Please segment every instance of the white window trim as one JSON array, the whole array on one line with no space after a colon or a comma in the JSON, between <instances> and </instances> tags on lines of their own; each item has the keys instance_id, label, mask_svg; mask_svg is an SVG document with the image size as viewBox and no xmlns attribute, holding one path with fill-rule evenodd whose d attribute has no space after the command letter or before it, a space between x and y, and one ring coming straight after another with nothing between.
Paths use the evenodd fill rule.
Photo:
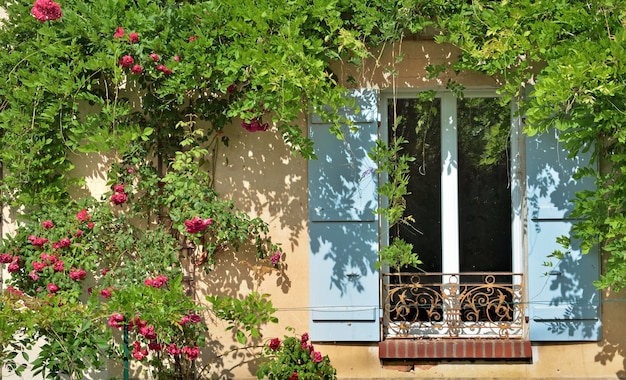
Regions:
<instances>
[{"instance_id":1,"label":"white window trim","mask_svg":"<svg viewBox=\"0 0 626 380\"><path fill-rule=\"evenodd\" d=\"M525 189L524 140L522 130L522 117L517 114L518 108L517 102L513 101L511 105L510 167L511 208L512 272L526 274L526 249L524 229L525 201L524 203ZM450 164L449 172L442 166L442 199L453 200L446 202L442 202L442 221L446 219L446 228L442 228L442 251L453 257L446 257L442 264L442 273L459 273L458 208L458 173L454 166ZM456 137L457 118L456 113L456 97L451 91L441 91L436 89L436 96L442 99L441 111L442 125L442 139L451 136ZM392 91L380 91L380 110L381 126L379 130L379 138L386 143L389 141L387 120L389 115L387 105L390 99L399 98L417 98L417 94L434 89L423 89L419 91L407 89ZM486 89L472 89L464 91L464 97L499 97L494 88ZM384 218L380 218L380 246L389 245L389 227L387 222ZM441 162L443 166L457 160L456 138L453 145L454 152L442 152ZM379 204L383 207L388 207L387 199L380 199ZM387 175L383 174L380 179L381 184L388 180ZM525 326L522 334L525 339L528 334L528 330ZM514 277L516 283L524 280L518 277ZM447 336L446 331L441 331L439 335ZM389 267L383 267L382 271L389 271ZM525 298L528 289L523 289ZM428 335L432 335L433 331L428 331ZM381 294L381 302L385 296ZM471 334L463 335L471 338ZM450 253L456 251L456 255ZM385 307L382 301L381 306ZM454 102L449 101L454 98Z\"/></svg>"}]
</instances>

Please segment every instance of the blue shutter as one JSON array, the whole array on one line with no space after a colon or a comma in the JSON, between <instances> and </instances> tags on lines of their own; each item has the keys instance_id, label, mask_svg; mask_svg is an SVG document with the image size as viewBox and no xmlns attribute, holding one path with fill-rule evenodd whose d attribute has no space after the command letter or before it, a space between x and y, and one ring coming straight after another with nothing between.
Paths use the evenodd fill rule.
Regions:
<instances>
[{"instance_id":1,"label":"blue shutter","mask_svg":"<svg viewBox=\"0 0 626 380\"><path fill-rule=\"evenodd\" d=\"M573 239L568 255L560 259L546 257L556 250L565 251L555 240L561 235L570 236L571 226L577 221L567 218L574 205L569 201L574 198L577 191L593 188L593 180L585 179L578 181L572 178L578 167L589 165L589 154L579 156L574 159L568 158L565 150L561 149L558 139L558 131L551 131L542 135L528 138L526 144L527 199L528 223L528 314L530 321L530 339L534 341L595 341L600 339L601 331L600 308L600 294L593 285L593 281L599 279L600 267L599 255L597 247L586 254L582 254L578 243Z\"/></svg>"},{"instance_id":2,"label":"blue shutter","mask_svg":"<svg viewBox=\"0 0 626 380\"><path fill-rule=\"evenodd\" d=\"M375 267L379 245L378 232L378 217L374 213L378 206L376 165L368 156L378 137L378 127L377 92L373 90L362 90L349 93L356 99L355 108L340 111L353 121L358 130L352 133L347 126L341 127L345 137L342 141L329 131L330 125L313 115L309 124L309 135L315 145L316 160L310 160L308 168L309 210L310 325L310 338L315 341L378 341L380 337L379 314L379 275Z\"/></svg>"}]
</instances>

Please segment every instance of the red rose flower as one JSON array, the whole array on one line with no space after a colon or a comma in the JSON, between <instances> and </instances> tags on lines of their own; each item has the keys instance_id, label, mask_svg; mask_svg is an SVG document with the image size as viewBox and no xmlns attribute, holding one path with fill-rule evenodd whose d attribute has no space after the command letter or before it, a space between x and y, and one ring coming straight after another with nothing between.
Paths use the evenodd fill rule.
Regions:
<instances>
[{"instance_id":1,"label":"red rose flower","mask_svg":"<svg viewBox=\"0 0 626 380\"><path fill-rule=\"evenodd\" d=\"M83 280L86 276L87 272L83 269L74 270L75 270L70 271L69 275L71 279L76 281Z\"/></svg>"},{"instance_id":2,"label":"red rose flower","mask_svg":"<svg viewBox=\"0 0 626 380\"><path fill-rule=\"evenodd\" d=\"M18 271L20 268L18 263L10 263L12 264L8 265L7 270L10 274L11 273Z\"/></svg>"},{"instance_id":3,"label":"red rose flower","mask_svg":"<svg viewBox=\"0 0 626 380\"><path fill-rule=\"evenodd\" d=\"M59 289L59 287L55 284L51 283L47 285L47 289L52 293L54 293L58 291Z\"/></svg>"},{"instance_id":4,"label":"red rose flower","mask_svg":"<svg viewBox=\"0 0 626 380\"><path fill-rule=\"evenodd\" d=\"M272 351L276 351L280 346L281 342L279 338L273 338L270 342L269 347Z\"/></svg>"},{"instance_id":5,"label":"red rose flower","mask_svg":"<svg viewBox=\"0 0 626 380\"><path fill-rule=\"evenodd\" d=\"M130 67L134 62L134 59L129 55L125 55L118 61L119 65L123 67L124 68Z\"/></svg>"},{"instance_id":6,"label":"red rose flower","mask_svg":"<svg viewBox=\"0 0 626 380\"><path fill-rule=\"evenodd\" d=\"M111 196L111 201L116 205L120 205L126 202L127 200L127 195L124 193L116 193Z\"/></svg>"},{"instance_id":7,"label":"red rose flower","mask_svg":"<svg viewBox=\"0 0 626 380\"><path fill-rule=\"evenodd\" d=\"M129 35L129 39L131 43L137 43L139 42L139 38L138 33L134 32Z\"/></svg>"},{"instance_id":8,"label":"red rose flower","mask_svg":"<svg viewBox=\"0 0 626 380\"><path fill-rule=\"evenodd\" d=\"M142 66L137 64L137 65L132 66L131 71L136 74L141 74L143 70Z\"/></svg>"},{"instance_id":9,"label":"red rose flower","mask_svg":"<svg viewBox=\"0 0 626 380\"><path fill-rule=\"evenodd\" d=\"M159 61L160 58L158 54L153 53L148 56L155 62Z\"/></svg>"},{"instance_id":10,"label":"red rose flower","mask_svg":"<svg viewBox=\"0 0 626 380\"><path fill-rule=\"evenodd\" d=\"M125 32L123 28L122 27L118 27L115 32L113 37L116 38L120 38L124 36L125 34Z\"/></svg>"},{"instance_id":11,"label":"red rose flower","mask_svg":"<svg viewBox=\"0 0 626 380\"><path fill-rule=\"evenodd\" d=\"M59 4L51 0L36 0L31 10L31 13L38 21L43 22L50 20L51 21L58 19L62 16L62 12Z\"/></svg>"},{"instance_id":12,"label":"red rose flower","mask_svg":"<svg viewBox=\"0 0 626 380\"><path fill-rule=\"evenodd\" d=\"M86 209L83 209L76 214L76 219L80 221L89 221L90 219L90 217Z\"/></svg>"}]
</instances>

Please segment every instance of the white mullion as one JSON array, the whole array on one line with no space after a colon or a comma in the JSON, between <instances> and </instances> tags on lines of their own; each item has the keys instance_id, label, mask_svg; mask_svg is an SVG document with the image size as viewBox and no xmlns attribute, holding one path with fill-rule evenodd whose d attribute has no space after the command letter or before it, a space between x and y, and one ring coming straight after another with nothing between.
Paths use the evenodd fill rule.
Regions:
<instances>
[{"instance_id":1,"label":"white mullion","mask_svg":"<svg viewBox=\"0 0 626 380\"><path fill-rule=\"evenodd\" d=\"M441 99L441 203L441 220L442 226L441 230L442 246L442 271L445 273L458 273L460 269L459 248L458 185L458 159L457 136L457 112L456 97L450 93L443 93Z\"/></svg>"}]
</instances>

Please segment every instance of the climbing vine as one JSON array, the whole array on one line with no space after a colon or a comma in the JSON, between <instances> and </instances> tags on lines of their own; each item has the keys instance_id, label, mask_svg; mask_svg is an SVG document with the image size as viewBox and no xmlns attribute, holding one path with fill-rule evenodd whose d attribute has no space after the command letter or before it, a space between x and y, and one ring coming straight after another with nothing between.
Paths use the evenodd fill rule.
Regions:
<instances>
[{"instance_id":1,"label":"climbing vine","mask_svg":"<svg viewBox=\"0 0 626 380\"><path fill-rule=\"evenodd\" d=\"M596 180L596 190L578 193L572 217L582 220L573 227L574 236L582 241L583 253L600 243L603 250L609 253L603 276L596 285L602 288L622 289L626 284L626 244L626 224L624 220L626 178L623 172L626 142L623 125L626 120L626 93L623 85L626 79L626 69L622 63L626 58L626 5L622 2L604 0L576 3L564 0L552 1L520 1L504 1L436 2L438 24L443 32L435 38L440 42L449 42L462 48L459 59L450 67L456 71L467 70L479 71L493 76L500 80L500 90L505 100L518 100L525 122L525 133L532 135L555 129L559 131L562 146L575 158L580 152L593 151L593 161L591 167L580 169L576 178L587 176ZM568 245L569 239L562 239L563 244Z\"/></svg>"},{"instance_id":2,"label":"climbing vine","mask_svg":"<svg viewBox=\"0 0 626 380\"><path fill-rule=\"evenodd\" d=\"M314 159L312 144L297 122L308 110L325 116L331 124L342 124L333 111L346 105L345 90L331 69L331 63L339 60L358 65L371 54L369 48L419 31L433 21L411 0L377 0L366 3L342 0L243 0L206 1L144 0L86 1L20 0L5 4L6 16L0 22L0 70L4 75L0 82L1 201L13 209L19 221L17 231L2 242L2 263L10 273L11 292L3 292L0 314L19 317L19 328L2 330L2 362L19 371L24 367L13 365L16 352L40 339L45 341L37 358L26 358L33 370L48 378L81 378L86 370L102 367L106 359L142 361L155 377L195 378L202 375L196 363L208 332L202 318L203 309L192 299L183 268L190 263L211 272L218 255L238 249L252 250L268 271L281 266L285 253L268 235L268 226L262 219L251 217L215 191L217 149L229 148L229 137L236 132L278 134L295 155ZM271 301L255 293L239 299L208 296L214 314L227 321L240 343L260 339L260 325L275 321ZM73 198L69 194L85 193L85 179L74 175L75 163L90 152L109 159L104 164L110 190L101 199ZM16 312L23 305L36 313ZM252 149L262 154L267 147L259 146Z\"/></svg>"}]
</instances>

